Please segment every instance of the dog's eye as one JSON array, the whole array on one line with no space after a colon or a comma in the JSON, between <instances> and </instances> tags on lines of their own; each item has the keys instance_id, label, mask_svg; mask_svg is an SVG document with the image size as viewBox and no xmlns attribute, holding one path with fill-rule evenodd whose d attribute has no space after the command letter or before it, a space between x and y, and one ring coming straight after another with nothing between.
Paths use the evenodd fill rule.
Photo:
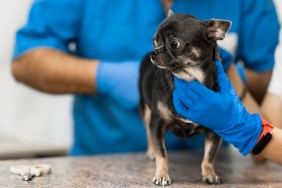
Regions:
<instances>
[{"instance_id":1,"label":"dog's eye","mask_svg":"<svg viewBox=\"0 0 282 188\"><path fill-rule=\"evenodd\" d=\"M171 39L173 40L170 42L170 45L172 49L176 49L179 48L180 44L180 42L175 39Z\"/></svg>"}]
</instances>

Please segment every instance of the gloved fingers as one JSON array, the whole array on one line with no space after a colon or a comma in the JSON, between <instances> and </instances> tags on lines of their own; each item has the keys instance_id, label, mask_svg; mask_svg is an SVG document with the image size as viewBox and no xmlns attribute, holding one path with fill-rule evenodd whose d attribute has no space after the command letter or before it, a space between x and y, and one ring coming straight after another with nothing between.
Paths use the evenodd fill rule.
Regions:
<instances>
[{"instance_id":1,"label":"gloved fingers","mask_svg":"<svg viewBox=\"0 0 282 188\"><path fill-rule=\"evenodd\" d=\"M199 95L195 94L192 90L191 92L189 85L191 84L191 82L185 81L180 79L176 77L174 77L175 90L177 94L178 92L180 96L180 93L182 97L185 98L189 97L195 99L193 100L197 100L198 96Z\"/></svg>"},{"instance_id":2,"label":"gloved fingers","mask_svg":"<svg viewBox=\"0 0 282 188\"><path fill-rule=\"evenodd\" d=\"M186 89L188 88L186 87L189 82L185 81L174 76L174 83L175 89L187 90Z\"/></svg>"},{"instance_id":3,"label":"gloved fingers","mask_svg":"<svg viewBox=\"0 0 282 188\"><path fill-rule=\"evenodd\" d=\"M224 71L222 64L218 61L216 61L215 65L216 63L217 73L217 81L221 89L220 90L220 91L225 89L229 87L230 83L230 82Z\"/></svg>"},{"instance_id":4,"label":"gloved fingers","mask_svg":"<svg viewBox=\"0 0 282 188\"><path fill-rule=\"evenodd\" d=\"M185 118L190 119L189 116L190 118L191 113L190 108L185 105L186 104L180 103L179 108L180 106L181 111L180 109L178 114Z\"/></svg>"},{"instance_id":5,"label":"gloved fingers","mask_svg":"<svg viewBox=\"0 0 282 188\"><path fill-rule=\"evenodd\" d=\"M184 104L187 109L190 108L194 108L195 106L195 102L194 104L195 99L192 97L188 95L188 96L184 93L181 91L174 91L173 95L173 99L174 97L177 102L178 99L178 102Z\"/></svg>"},{"instance_id":6,"label":"gloved fingers","mask_svg":"<svg viewBox=\"0 0 282 188\"><path fill-rule=\"evenodd\" d=\"M182 93L182 95L186 97L183 98L189 98L193 101L205 100L207 95L210 95L214 93L215 92L211 90L201 83L195 80L190 82L184 81L179 79L175 77L174 80L175 85L175 89L178 93Z\"/></svg>"},{"instance_id":7,"label":"gloved fingers","mask_svg":"<svg viewBox=\"0 0 282 188\"><path fill-rule=\"evenodd\" d=\"M215 63L217 70L217 74L218 76L222 76L222 77L226 76L224 70L222 63L220 61L216 61Z\"/></svg>"},{"instance_id":8,"label":"gloved fingers","mask_svg":"<svg viewBox=\"0 0 282 188\"><path fill-rule=\"evenodd\" d=\"M185 95L191 97L192 99L197 100L206 98L206 96L211 94L215 92L209 89L204 85L201 83L197 81L193 81L188 84L187 85L187 91L190 91L184 94L187 94Z\"/></svg>"},{"instance_id":9,"label":"gloved fingers","mask_svg":"<svg viewBox=\"0 0 282 188\"><path fill-rule=\"evenodd\" d=\"M174 95L173 99L173 103L176 111L177 113L178 114L186 118L187 118L187 114L189 114L190 110L190 109L187 105L186 106L183 102L180 97L176 94L177 95Z\"/></svg>"},{"instance_id":10,"label":"gloved fingers","mask_svg":"<svg viewBox=\"0 0 282 188\"><path fill-rule=\"evenodd\" d=\"M223 67L225 71L228 69L233 60L233 57L230 52L229 52L223 48L219 47L219 50L220 56L222 60Z\"/></svg>"}]
</instances>

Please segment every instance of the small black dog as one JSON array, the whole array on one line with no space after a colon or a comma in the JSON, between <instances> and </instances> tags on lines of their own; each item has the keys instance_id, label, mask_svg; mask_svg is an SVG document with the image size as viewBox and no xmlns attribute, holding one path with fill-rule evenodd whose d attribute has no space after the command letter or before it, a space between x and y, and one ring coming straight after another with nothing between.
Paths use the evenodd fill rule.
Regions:
<instances>
[{"instance_id":1,"label":"small black dog","mask_svg":"<svg viewBox=\"0 0 282 188\"><path fill-rule=\"evenodd\" d=\"M197 133L204 132L206 136L205 151L204 158L201 165L202 171L202 180L210 184L221 184L221 178L214 172L214 163L217 152L221 144L222 139L209 129L200 126L178 115L173 107L172 96L174 88L173 75L186 81L197 80L212 90L218 91L219 87L216 82L216 71L215 61L220 59L218 51L217 40L223 40L232 23L226 20L217 20L211 19L206 21L202 21L188 14L174 14L170 11L168 17L160 25L156 33L153 41L154 49L149 56L145 57L141 66L141 75L139 84L141 95L141 99L139 108L146 127L148 144L147 155L149 159L156 159L156 173L153 179L153 183L160 186L170 185L171 181L168 172L168 157L164 141L164 137L167 130L171 130L176 136L185 137L191 136Z\"/></svg>"}]
</instances>

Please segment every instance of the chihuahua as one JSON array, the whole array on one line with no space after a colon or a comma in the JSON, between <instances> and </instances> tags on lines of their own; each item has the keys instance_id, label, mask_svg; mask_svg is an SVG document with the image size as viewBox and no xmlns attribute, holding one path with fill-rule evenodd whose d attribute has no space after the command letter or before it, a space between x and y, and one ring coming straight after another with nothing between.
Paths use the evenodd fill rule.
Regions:
<instances>
[{"instance_id":1,"label":"chihuahua","mask_svg":"<svg viewBox=\"0 0 282 188\"><path fill-rule=\"evenodd\" d=\"M197 80L210 89L218 91L219 87L216 81L216 71L215 61L220 59L217 43L217 40L223 40L227 31L231 26L231 22L226 20L221 20L211 19L206 21L202 21L188 14L175 14L170 10L168 16L159 26L153 40L154 49L149 55L145 57L141 65L141 70L139 85L141 99L139 107L146 129L148 146L147 151L147 158L156 160L156 172L153 178L153 184L160 186L166 186L170 184L171 180L169 176L168 157L164 140L165 133L169 130L179 137L187 137L192 136L198 133L205 133L205 148L204 157L201 165L202 175L202 181L211 184L219 184L222 182L220 177L216 173L214 169L214 163L216 155L221 145L222 139L212 131L197 124L177 114L173 105L174 76L180 79L187 81Z\"/></svg>"}]
</instances>

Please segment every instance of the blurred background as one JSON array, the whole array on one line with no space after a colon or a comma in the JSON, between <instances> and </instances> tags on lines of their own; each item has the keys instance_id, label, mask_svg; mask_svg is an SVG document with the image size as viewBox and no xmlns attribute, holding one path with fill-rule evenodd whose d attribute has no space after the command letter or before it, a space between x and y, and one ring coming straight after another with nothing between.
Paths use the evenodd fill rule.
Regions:
<instances>
[{"instance_id":1,"label":"blurred background","mask_svg":"<svg viewBox=\"0 0 282 188\"><path fill-rule=\"evenodd\" d=\"M47 156L64 155L70 147L72 140L72 127L71 108L72 96L66 95L58 96L45 94L29 88L21 84L16 83L13 78L10 70L12 50L13 50L15 32L23 25L26 20L32 0L2 0L0 8L0 21L1 25L0 34L0 118L0 159ZM282 13L282 0L274 0L276 4L281 23Z\"/></svg>"},{"instance_id":2,"label":"blurred background","mask_svg":"<svg viewBox=\"0 0 282 188\"><path fill-rule=\"evenodd\" d=\"M0 159L7 158L35 157L40 156L58 155L65 154L71 143L72 126L71 109L72 96L63 95L59 96L45 94L34 90L16 82L13 78L10 70L11 66L11 59L14 43L15 32L25 23L29 10L31 4L33 0L2 0L0 8L0 21L1 25L0 34L0 118Z\"/></svg>"}]
</instances>

